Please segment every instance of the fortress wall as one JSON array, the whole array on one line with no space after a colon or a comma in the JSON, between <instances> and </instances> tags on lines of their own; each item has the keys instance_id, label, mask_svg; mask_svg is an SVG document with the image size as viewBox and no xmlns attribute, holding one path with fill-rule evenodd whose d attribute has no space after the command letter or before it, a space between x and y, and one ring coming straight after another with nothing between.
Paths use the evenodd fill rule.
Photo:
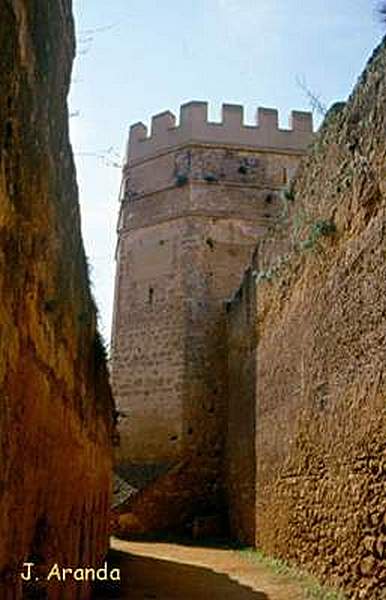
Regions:
<instances>
[{"instance_id":1,"label":"fortress wall","mask_svg":"<svg viewBox=\"0 0 386 600\"><path fill-rule=\"evenodd\" d=\"M113 421L113 406L104 351L96 326L96 310L90 289L86 258L82 242L75 169L69 140L67 98L75 49L75 38L70 1L42 2L38 0L0 0L0 388L0 458L1 470L0 503L0 593L2 600L19 600L26 597L73 600L90 598L90 582L45 580L52 565L100 567L108 550L110 521ZM22 587L23 562L34 562L40 579Z\"/></svg>"},{"instance_id":2,"label":"fortress wall","mask_svg":"<svg viewBox=\"0 0 386 600\"><path fill-rule=\"evenodd\" d=\"M325 581L343 587L351 599L379 600L384 597L386 536L385 467L385 403L386 393L385 314L385 233L386 211L385 164L386 50L384 42L375 54L345 107L328 115L309 157L294 182L294 218L286 233L292 247L290 258L270 279L256 281L257 304L254 318L257 324L256 353L256 544L266 552L303 566ZM257 257L257 272L266 271L278 262L271 246L262 244ZM334 220L336 234L315 237L316 225ZM234 394L230 401L235 407L245 400L240 394ZM250 387L249 373L245 373L241 390ZM232 332L238 325L236 299ZM248 309L248 300L243 298L244 310Z\"/></svg>"}]
</instances>

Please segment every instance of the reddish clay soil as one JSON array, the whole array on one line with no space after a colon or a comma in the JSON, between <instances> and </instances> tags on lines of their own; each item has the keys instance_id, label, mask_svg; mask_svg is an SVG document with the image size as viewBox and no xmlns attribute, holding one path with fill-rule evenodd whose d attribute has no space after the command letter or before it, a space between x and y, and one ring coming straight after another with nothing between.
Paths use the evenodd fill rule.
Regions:
<instances>
[{"instance_id":1,"label":"reddish clay soil","mask_svg":"<svg viewBox=\"0 0 386 600\"><path fill-rule=\"evenodd\" d=\"M305 600L305 595L300 586L285 576L274 574L264 567L242 556L233 550L162 543L127 542L113 539L109 566L119 566L121 570L121 586L111 585L103 586L94 598L101 600L109 598L137 600Z\"/></svg>"}]
</instances>

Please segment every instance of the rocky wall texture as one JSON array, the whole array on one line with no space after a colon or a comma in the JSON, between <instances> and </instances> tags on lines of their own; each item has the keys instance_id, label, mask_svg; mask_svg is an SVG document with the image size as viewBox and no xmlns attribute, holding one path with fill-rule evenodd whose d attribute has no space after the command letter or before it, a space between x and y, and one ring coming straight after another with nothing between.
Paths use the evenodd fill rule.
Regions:
<instances>
[{"instance_id":1,"label":"rocky wall texture","mask_svg":"<svg viewBox=\"0 0 386 600\"><path fill-rule=\"evenodd\" d=\"M267 552L303 565L325 580L346 590L350 599L386 599L386 413L386 253L386 46L384 42L375 53L346 105L335 107L327 116L311 152L287 196L287 209L283 214L283 225L259 248L258 265L255 275L257 303L256 420L256 543ZM283 253L273 251L276 239Z\"/></svg>"},{"instance_id":2,"label":"rocky wall texture","mask_svg":"<svg viewBox=\"0 0 386 600\"><path fill-rule=\"evenodd\" d=\"M68 134L68 115L66 101L74 52L74 35L70 1L0 0L0 280L0 454L1 474L0 497L0 586L2 599L18 599L23 595L19 571L23 562L30 560L43 568L57 562L63 566L92 566L101 561L107 549L110 497L111 447L113 406L109 388L103 346L96 330L96 312L89 288L87 266L82 244L75 172ZM38 593L41 598L88 598L88 586L57 583L45 590L41 580L39 591L24 588L25 593Z\"/></svg>"}]
</instances>

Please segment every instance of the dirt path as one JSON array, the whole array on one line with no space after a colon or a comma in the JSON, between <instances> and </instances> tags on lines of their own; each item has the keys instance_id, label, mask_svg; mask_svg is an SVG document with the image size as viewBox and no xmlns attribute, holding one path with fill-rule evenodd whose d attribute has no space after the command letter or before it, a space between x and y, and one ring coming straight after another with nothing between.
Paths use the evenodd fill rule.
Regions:
<instances>
[{"instance_id":1,"label":"dirt path","mask_svg":"<svg viewBox=\"0 0 386 600\"><path fill-rule=\"evenodd\" d=\"M243 557L237 552L225 549L196 547L165 543L149 543L129 542L113 539L109 566L120 566L122 581L120 587L108 586L100 590L95 598L102 600L109 598L137 600L304 600L305 596L301 588L287 577L274 574L264 567Z\"/></svg>"}]
</instances>

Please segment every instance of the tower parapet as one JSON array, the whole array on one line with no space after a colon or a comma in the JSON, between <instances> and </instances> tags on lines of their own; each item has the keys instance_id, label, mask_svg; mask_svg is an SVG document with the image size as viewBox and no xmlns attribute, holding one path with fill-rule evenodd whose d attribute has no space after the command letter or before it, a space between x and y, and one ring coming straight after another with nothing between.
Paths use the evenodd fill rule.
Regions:
<instances>
[{"instance_id":1,"label":"tower parapet","mask_svg":"<svg viewBox=\"0 0 386 600\"><path fill-rule=\"evenodd\" d=\"M291 111L289 129L280 129L279 124L278 111L275 109L258 107L256 114L256 125L245 125L243 117L243 107L239 105L227 104L222 104L222 121L218 123L208 121L208 102L192 101L181 106L179 124L177 124L175 115L168 110L152 117L150 135L147 127L142 122L131 125L127 153L127 163L131 164L144 160L169 149L190 143L194 143L226 145L273 150L280 150L303 154L305 148L311 141L313 133L313 120L311 112Z\"/></svg>"}]
</instances>

